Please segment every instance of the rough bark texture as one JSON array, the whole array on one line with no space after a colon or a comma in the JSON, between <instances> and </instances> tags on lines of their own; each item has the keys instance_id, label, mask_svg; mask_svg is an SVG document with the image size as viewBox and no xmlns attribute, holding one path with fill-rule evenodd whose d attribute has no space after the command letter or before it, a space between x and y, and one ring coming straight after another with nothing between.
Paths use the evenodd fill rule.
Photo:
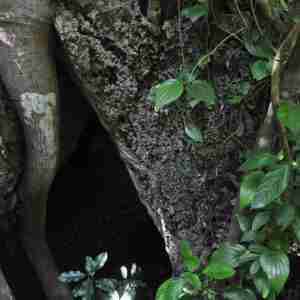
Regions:
<instances>
[{"instance_id":1,"label":"rough bark texture","mask_svg":"<svg viewBox=\"0 0 300 300\"><path fill-rule=\"evenodd\" d=\"M136 0L126 1L110 1L100 0L93 6L78 7L68 1L58 7L55 24L76 78L104 126L108 130L118 147L141 199L162 235L175 272L181 268L179 245L180 240L185 239L190 241L195 254L201 254L223 239L231 209L236 196L234 189L237 174L236 169L239 163L239 150L254 137L256 127L246 108L238 109L221 103L211 110L201 105L192 110L185 103L186 99L182 99L178 104L156 112L147 96L151 87L162 80L175 77L181 63L179 44L175 23L171 23L162 30L151 25L141 14ZM184 31L186 63L194 62L198 57L194 50L203 48L199 38L199 25L186 24ZM184 126L192 121L201 128L204 138L204 144L191 144L185 140ZM217 80L217 91L229 79L224 77Z\"/></svg>"}]
</instances>

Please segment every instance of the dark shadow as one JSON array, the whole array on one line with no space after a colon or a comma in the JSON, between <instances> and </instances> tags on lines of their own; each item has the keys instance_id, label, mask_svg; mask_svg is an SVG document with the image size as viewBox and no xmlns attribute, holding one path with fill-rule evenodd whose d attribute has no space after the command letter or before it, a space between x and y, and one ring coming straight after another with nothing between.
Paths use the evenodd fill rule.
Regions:
<instances>
[{"instance_id":1,"label":"dark shadow","mask_svg":"<svg viewBox=\"0 0 300 300\"><path fill-rule=\"evenodd\" d=\"M139 199L128 173L107 133L101 126L96 116L64 70L64 66L60 65L59 70L60 83L65 114L63 124L64 134L61 138L68 142L62 143L66 155L62 156L63 163L54 181L49 196L47 230L49 243L59 267L62 271L82 269L84 264L85 256L94 256L104 251L108 251L109 259L106 266L99 275L107 277L120 275L119 269L121 265L135 262L142 268L144 279L150 287L156 288L158 284L170 274L170 263L164 249L164 244L160 235ZM15 235L9 234L0 238L1 256L4 271L17 299L44 299L41 287ZM68 110L68 105L80 113L81 119L72 126L68 125L67 120L77 118L76 113L72 116L72 109ZM81 135L77 143L78 135Z\"/></svg>"}]
</instances>

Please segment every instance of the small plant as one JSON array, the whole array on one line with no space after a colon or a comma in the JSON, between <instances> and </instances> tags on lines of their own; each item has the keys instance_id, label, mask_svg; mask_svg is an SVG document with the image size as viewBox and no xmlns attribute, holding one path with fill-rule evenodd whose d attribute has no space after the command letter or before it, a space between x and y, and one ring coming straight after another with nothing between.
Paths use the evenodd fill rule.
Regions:
<instances>
[{"instance_id":1,"label":"small plant","mask_svg":"<svg viewBox=\"0 0 300 300\"><path fill-rule=\"evenodd\" d=\"M135 279L140 271L136 264L132 264L130 271L124 266L120 267L122 279L120 280L112 278L105 278L97 279L96 274L105 264L108 258L107 252L103 252L94 258L87 256L85 263L85 273L78 271L70 271L60 274L59 279L62 282L67 283L72 285L72 293L74 298L79 298L83 300L96 300L96 290L99 289L102 295L101 299L110 300L131 300L135 299L136 292L137 288L146 286L141 280Z\"/></svg>"}]
</instances>

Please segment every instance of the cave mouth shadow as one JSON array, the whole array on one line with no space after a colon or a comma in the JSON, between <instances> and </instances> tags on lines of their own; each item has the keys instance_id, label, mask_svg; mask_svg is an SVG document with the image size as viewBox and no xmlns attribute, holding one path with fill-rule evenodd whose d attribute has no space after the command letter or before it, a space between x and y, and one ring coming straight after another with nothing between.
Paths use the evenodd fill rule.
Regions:
<instances>
[{"instance_id":1,"label":"cave mouth shadow","mask_svg":"<svg viewBox=\"0 0 300 300\"><path fill-rule=\"evenodd\" d=\"M120 266L135 263L142 268L144 282L153 290L165 279L171 275L171 266L168 256L165 251L163 240L144 206L140 202L135 188L114 144L106 131L100 124L95 113L86 102L79 89L66 71L67 67L61 61L57 63L61 98L67 100L62 102L68 119L76 118L69 109L69 105L75 105L80 117L84 119L72 126L63 121L65 147L70 142L72 150L72 154L63 157L63 162L57 173L50 190L47 206L47 238L55 259L61 272L78 269L83 270L86 256L95 256L103 251L108 251L108 261L106 265L99 273L99 277L119 277ZM12 232L11 236L1 235L0 240L1 264L6 277L17 299L29 298L38 300L44 298L41 286L17 238L16 232ZM78 132L82 132L76 144Z\"/></svg>"},{"instance_id":2,"label":"cave mouth shadow","mask_svg":"<svg viewBox=\"0 0 300 300\"><path fill-rule=\"evenodd\" d=\"M47 231L49 243L55 258L61 270L73 270L78 268L82 270L86 256L94 256L105 251L109 252L107 265L103 270L103 276L115 276L122 264L136 263L141 267L145 282L154 289L167 277L171 275L171 267L168 256L165 251L164 242L161 236L147 212L146 208L141 204L134 186L127 170L119 155L117 148L111 140L109 135L99 122L95 112L89 108L86 125L80 137L76 148L57 173L49 194L47 218ZM79 89L63 71L63 86L76 95L81 95ZM82 95L81 100L88 106Z\"/></svg>"}]
</instances>

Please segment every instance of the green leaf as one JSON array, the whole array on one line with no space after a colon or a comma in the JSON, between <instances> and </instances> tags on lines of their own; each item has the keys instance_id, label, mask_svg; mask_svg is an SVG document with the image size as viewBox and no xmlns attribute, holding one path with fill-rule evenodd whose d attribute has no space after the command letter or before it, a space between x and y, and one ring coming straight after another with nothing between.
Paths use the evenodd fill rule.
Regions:
<instances>
[{"instance_id":1,"label":"green leaf","mask_svg":"<svg viewBox=\"0 0 300 300\"><path fill-rule=\"evenodd\" d=\"M262 245L258 244L254 244L250 245L248 249L252 252L257 254L261 254L268 250L268 248Z\"/></svg>"},{"instance_id":2,"label":"green leaf","mask_svg":"<svg viewBox=\"0 0 300 300\"><path fill-rule=\"evenodd\" d=\"M96 271L96 270L93 258L89 256L86 257L85 268L86 272L91 276L95 276L94 275Z\"/></svg>"},{"instance_id":3,"label":"green leaf","mask_svg":"<svg viewBox=\"0 0 300 300\"><path fill-rule=\"evenodd\" d=\"M201 80L196 80L187 85L186 90L187 95L190 100L192 101L194 107L197 101L199 104L200 102L204 102L207 106L211 106L215 104L216 100L216 96L215 91L211 83L207 81Z\"/></svg>"},{"instance_id":4,"label":"green leaf","mask_svg":"<svg viewBox=\"0 0 300 300\"><path fill-rule=\"evenodd\" d=\"M244 96L245 96L249 93L251 86L250 82L246 81L242 81L241 83L240 81L239 88L239 92Z\"/></svg>"},{"instance_id":5,"label":"green leaf","mask_svg":"<svg viewBox=\"0 0 300 300\"><path fill-rule=\"evenodd\" d=\"M264 299L266 299L269 295L271 291L271 287L270 282L265 276L261 275L256 275L256 277L254 279L254 283L256 288L258 292L262 297Z\"/></svg>"},{"instance_id":6,"label":"green leaf","mask_svg":"<svg viewBox=\"0 0 300 300\"><path fill-rule=\"evenodd\" d=\"M294 133L292 134L299 135L300 133L300 105L286 101L282 102L281 102L277 111L277 116L281 123L286 127Z\"/></svg>"},{"instance_id":7,"label":"green leaf","mask_svg":"<svg viewBox=\"0 0 300 300\"><path fill-rule=\"evenodd\" d=\"M256 241L257 237L257 233L253 231L249 230L251 231L244 232L241 237L241 242L249 242Z\"/></svg>"},{"instance_id":8,"label":"green leaf","mask_svg":"<svg viewBox=\"0 0 300 300\"><path fill-rule=\"evenodd\" d=\"M258 187L260 184L264 176L264 173L260 171L256 171L246 176L244 176L240 187L240 208L242 209L247 207L254 201Z\"/></svg>"},{"instance_id":9,"label":"green leaf","mask_svg":"<svg viewBox=\"0 0 300 300\"><path fill-rule=\"evenodd\" d=\"M74 287L72 290L72 294L74 298L79 298L86 299L87 291L87 281L86 279L83 283L78 286Z\"/></svg>"},{"instance_id":10,"label":"green leaf","mask_svg":"<svg viewBox=\"0 0 300 300\"><path fill-rule=\"evenodd\" d=\"M159 288L156 294L155 300L178 300L180 295L181 295L184 284L184 281L181 279L175 279L171 278L164 282Z\"/></svg>"},{"instance_id":11,"label":"green leaf","mask_svg":"<svg viewBox=\"0 0 300 300\"><path fill-rule=\"evenodd\" d=\"M106 262L108 258L108 256L107 252L104 252L95 257L95 259L89 256L86 257L85 269L87 273L91 276L94 276L97 271L103 267Z\"/></svg>"},{"instance_id":12,"label":"green leaf","mask_svg":"<svg viewBox=\"0 0 300 300\"><path fill-rule=\"evenodd\" d=\"M269 76L270 74L269 66L268 65L268 61L262 60L258 60L252 65L251 66L251 72L254 79L259 81Z\"/></svg>"},{"instance_id":13,"label":"green leaf","mask_svg":"<svg viewBox=\"0 0 300 300\"><path fill-rule=\"evenodd\" d=\"M198 291L202 289L202 283L199 277L195 274L191 272L184 272L182 275L183 280L184 278L185 284L191 285L189 286L194 290Z\"/></svg>"},{"instance_id":14,"label":"green leaf","mask_svg":"<svg viewBox=\"0 0 300 300\"><path fill-rule=\"evenodd\" d=\"M251 228L251 224L252 222L251 217L243 215L239 213L239 214L236 215L241 231L244 232L249 231Z\"/></svg>"},{"instance_id":15,"label":"green leaf","mask_svg":"<svg viewBox=\"0 0 300 300\"><path fill-rule=\"evenodd\" d=\"M199 4L189 7L186 8L182 10L182 16L188 17L191 18L207 16L208 14L208 7L207 3L202 3L204 4Z\"/></svg>"},{"instance_id":16,"label":"green leaf","mask_svg":"<svg viewBox=\"0 0 300 300\"><path fill-rule=\"evenodd\" d=\"M250 204L252 208L257 209L263 208L272 202L278 199L281 195L286 189L289 181L290 169L289 165L283 165L273 171L268 172L264 177L261 183L257 189L254 201Z\"/></svg>"},{"instance_id":17,"label":"green leaf","mask_svg":"<svg viewBox=\"0 0 300 300\"><path fill-rule=\"evenodd\" d=\"M252 231L256 231L258 230L270 221L271 217L271 212L269 211L265 211L257 213L255 217L254 218L252 225Z\"/></svg>"},{"instance_id":18,"label":"green leaf","mask_svg":"<svg viewBox=\"0 0 300 300\"><path fill-rule=\"evenodd\" d=\"M153 87L150 92L150 96L153 101L155 105L156 110L158 110L175 101L183 95L184 87L182 81L181 81L177 79L170 79L168 80L163 82Z\"/></svg>"},{"instance_id":19,"label":"green leaf","mask_svg":"<svg viewBox=\"0 0 300 300\"><path fill-rule=\"evenodd\" d=\"M250 266L249 273L252 275L254 275L259 271L260 267L259 261L256 260L255 262L254 260Z\"/></svg>"},{"instance_id":20,"label":"green leaf","mask_svg":"<svg viewBox=\"0 0 300 300\"><path fill-rule=\"evenodd\" d=\"M275 218L276 223L284 230L292 223L295 217L296 212L294 207L291 205L287 203L283 203L285 204L280 205L276 211Z\"/></svg>"},{"instance_id":21,"label":"green leaf","mask_svg":"<svg viewBox=\"0 0 300 300\"><path fill-rule=\"evenodd\" d=\"M211 262L213 263L222 265L223 264L231 266L233 268L237 267L239 265L240 261L239 261L241 256L245 253L246 249L245 247L239 244L234 244L232 245L228 243L226 243L216 250L214 252L211 257Z\"/></svg>"},{"instance_id":22,"label":"green leaf","mask_svg":"<svg viewBox=\"0 0 300 300\"><path fill-rule=\"evenodd\" d=\"M292 18L294 23L300 23L300 16L293 16Z\"/></svg>"},{"instance_id":23,"label":"green leaf","mask_svg":"<svg viewBox=\"0 0 300 300\"><path fill-rule=\"evenodd\" d=\"M243 98L243 97L239 95L235 95L231 97L227 99L226 99L229 103L234 104L239 104Z\"/></svg>"},{"instance_id":24,"label":"green leaf","mask_svg":"<svg viewBox=\"0 0 300 300\"><path fill-rule=\"evenodd\" d=\"M127 267L123 265L123 266L120 267L121 275L123 279L127 279L128 277L128 271Z\"/></svg>"},{"instance_id":25,"label":"green leaf","mask_svg":"<svg viewBox=\"0 0 300 300\"><path fill-rule=\"evenodd\" d=\"M256 57L258 57L264 59L268 59L266 60L272 59L272 58L274 54L272 49L272 45L268 40L264 38L258 41L253 41L253 38L252 38L248 36L248 37L245 38L244 43L245 47L250 54Z\"/></svg>"},{"instance_id":26,"label":"green leaf","mask_svg":"<svg viewBox=\"0 0 300 300\"><path fill-rule=\"evenodd\" d=\"M242 238L241 236L241 241L244 242L252 242L254 241L259 243L264 241L266 237L266 232L262 230L263 231L259 231L253 232L255 231L250 231L243 233Z\"/></svg>"},{"instance_id":27,"label":"green leaf","mask_svg":"<svg viewBox=\"0 0 300 300\"><path fill-rule=\"evenodd\" d=\"M97 271L103 267L107 261L108 257L108 253L106 252L102 252L104 253L101 253L97 256L94 258L94 266L96 271Z\"/></svg>"},{"instance_id":28,"label":"green leaf","mask_svg":"<svg viewBox=\"0 0 300 300\"><path fill-rule=\"evenodd\" d=\"M79 271L68 271L70 272L65 272L60 274L58 278L59 280L59 281L67 283L76 282L77 282L85 278L86 276L87 275Z\"/></svg>"},{"instance_id":29,"label":"green leaf","mask_svg":"<svg viewBox=\"0 0 300 300\"><path fill-rule=\"evenodd\" d=\"M240 168L240 170L245 171L251 171L257 169L268 167L276 164L277 160L278 162L277 156L267 152L258 152L260 153L256 153L249 157L245 163L244 162Z\"/></svg>"},{"instance_id":30,"label":"green leaf","mask_svg":"<svg viewBox=\"0 0 300 300\"><path fill-rule=\"evenodd\" d=\"M95 286L100 289L104 291L104 292L111 293L117 290L118 285L118 281L115 279L103 278L95 281Z\"/></svg>"},{"instance_id":31,"label":"green leaf","mask_svg":"<svg viewBox=\"0 0 300 300\"><path fill-rule=\"evenodd\" d=\"M190 245L187 241L181 241L180 245L181 255L183 259L183 262L188 271L192 272L198 269L200 265L200 259L197 257L193 255Z\"/></svg>"},{"instance_id":32,"label":"green leaf","mask_svg":"<svg viewBox=\"0 0 300 300\"><path fill-rule=\"evenodd\" d=\"M239 263L242 264L250 262L257 259L259 256L257 254L253 253L248 250L239 258Z\"/></svg>"},{"instance_id":33,"label":"green leaf","mask_svg":"<svg viewBox=\"0 0 300 300\"><path fill-rule=\"evenodd\" d=\"M192 141L198 143L202 143L203 141L203 137L200 129L192 124L190 124L185 127L185 132L188 137L192 139Z\"/></svg>"},{"instance_id":34,"label":"green leaf","mask_svg":"<svg viewBox=\"0 0 300 300\"><path fill-rule=\"evenodd\" d=\"M284 286L287 280L290 271L289 260L287 256L284 252L269 250L265 252L260 256L260 264L263 270L266 274L270 282L272 289L278 294L280 293Z\"/></svg>"},{"instance_id":35,"label":"green leaf","mask_svg":"<svg viewBox=\"0 0 300 300\"><path fill-rule=\"evenodd\" d=\"M221 280L233 277L235 274L235 270L228 264L217 262L213 262L215 261L211 262L207 265L207 267L201 272L206 275L210 278L216 280Z\"/></svg>"},{"instance_id":36,"label":"green leaf","mask_svg":"<svg viewBox=\"0 0 300 300\"><path fill-rule=\"evenodd\" d=\"M231 288L223 293L224 299L231 300L255 300L257 299L254 293L249 289L235 288Z\"/></svg>"}]
</instances>

